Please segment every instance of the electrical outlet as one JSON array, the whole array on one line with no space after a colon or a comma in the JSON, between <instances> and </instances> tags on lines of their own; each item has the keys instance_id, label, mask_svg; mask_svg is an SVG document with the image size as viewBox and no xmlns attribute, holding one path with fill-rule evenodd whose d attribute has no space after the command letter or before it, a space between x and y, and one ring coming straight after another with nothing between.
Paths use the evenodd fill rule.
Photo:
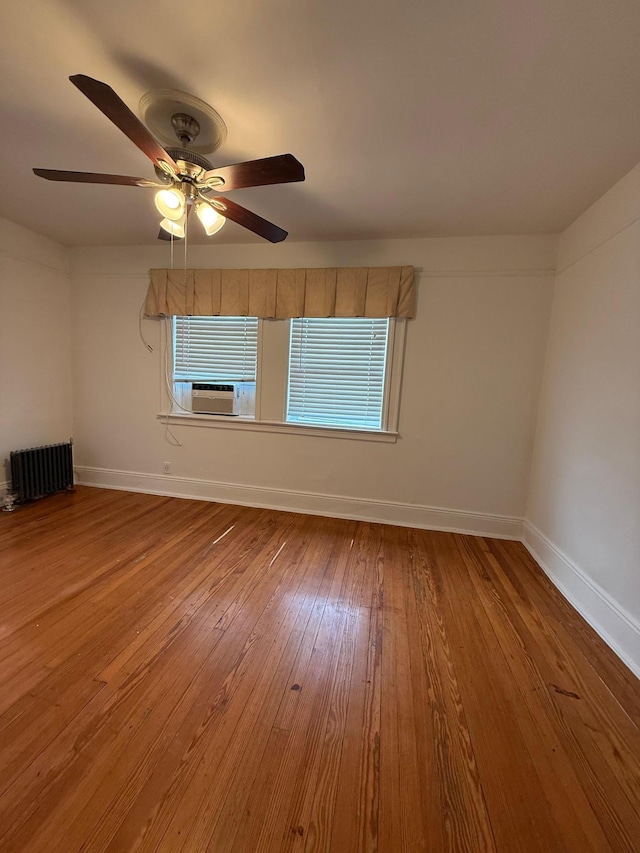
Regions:
<instances>
[{"instance_id":1,"label":"electrical outlet","mask_svg":"<svg viewBox=\"0 0 640 853\"><path fill-rule=\"evenodd\" d=\"M170 471L171 466L170 462L165 461L163 464L163 469L164 473L169 473Z\"/></svg>"}]
</instances>

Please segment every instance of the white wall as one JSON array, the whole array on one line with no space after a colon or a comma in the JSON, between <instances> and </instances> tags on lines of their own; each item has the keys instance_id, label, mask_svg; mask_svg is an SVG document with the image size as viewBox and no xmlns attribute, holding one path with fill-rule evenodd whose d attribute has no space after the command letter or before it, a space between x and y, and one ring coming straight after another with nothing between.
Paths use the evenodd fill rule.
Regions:
<instances>
[{"instance_id":1,"label":"white wall","mask_svg":"<svg viewBox=\"0 0 640 853\"><path fill-rule=\"evenodd\" d=\"M640 169L639 165L560 235L555 294L541 398L529 504L525 523L525 542L577 609L581 611L627 662L640 674Z\"/></svg>"},{"instance_id":2,"label":"white wall","mask_svg":"<svg viewBox=\"0 0 640 853\"><path fill-rule=\"evenodd\" d=\"M173 429L183 446L171 447L156 416L160 408L159 322L146 321L145 332L157 350L148 354L138 337L138 312L147 288L149 267L169 266L169 246L79 249L72 252L74 356L76 458L82 479L88 482L386 520L519 536L525 506L536 411L552 293L555 238L539 237L425 239L306 244L190 246L189 267L272 267L413 264L420 269L418 317L408 324L404 387L400 417L400 440L395 444L176 425ZM163 461L171 462L171 477L162 477Z\"/></svg>"},{"instance_id":3,"label":"white wall","mask_svg":"<svg viewBox=\"0 0 640 853\"><path fill-rule=\"evenodd\" d=\"M0 488L3 493L8 477L4 462L11 450L68 440L72 433L70 314L70 291L68 249L4 219L0 219Z\"/></svg>"}]
</instances>

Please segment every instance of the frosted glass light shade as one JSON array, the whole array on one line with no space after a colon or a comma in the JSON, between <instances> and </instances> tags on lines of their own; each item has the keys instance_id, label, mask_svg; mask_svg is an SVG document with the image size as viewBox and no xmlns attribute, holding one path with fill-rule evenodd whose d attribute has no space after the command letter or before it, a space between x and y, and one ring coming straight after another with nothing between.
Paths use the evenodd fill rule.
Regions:
<instances>
[{"instance_id":1,"label":"frosted glass light shade","mask_svg":"<svg viewBox=\"0 0 640 853\"><path fill-rule=\"evenodd\" d=\"M184 238L185 234L185 230L186 214L183 214L179 220L175 221L165 218L160 223L161 228L162 228L169 233L178 238Z\"/></svg>"},{"instance_id":2,"label":"frosted glass light shade","mask_svg":"<svg viewBox=\"0 0 640 853\"><path fill-rule=\"evenodd\" d=\"M221 216L212 206L206 203L199 203L197 206L197 214L207 236L211 236L221 229L225 222L225 217Z\"/></svg>"},{"instance_id":3,"label":"frosted glass light shade","mask_svg":"<svg viewBox=\"0 0 640 853\"><path fill-rule=\"evenodd\" d=\"M155 197L155 203L158 210L166 219L176 221L180 219L184 213L185 207L185 198L182 192L174 188L160 190Z\"/></svg>"}]
</instances>

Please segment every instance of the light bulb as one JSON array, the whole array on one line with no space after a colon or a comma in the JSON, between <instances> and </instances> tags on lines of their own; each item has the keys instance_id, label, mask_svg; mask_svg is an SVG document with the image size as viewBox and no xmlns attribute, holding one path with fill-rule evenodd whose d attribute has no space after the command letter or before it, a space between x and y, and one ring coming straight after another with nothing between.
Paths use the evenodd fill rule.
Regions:
<instances>
[{"instance_id":1,"label":"light bulb","mask_svg":"<svg viewBox=\"0 0 640 853\"><path fill-rule=\"evenodd\" d=\"M161 228L162 228L169 233L178 238L184 238L185 234L185 230L186 214L183 213L180 219L173 221L167 218L163 219L160 223Z\"/></svg>"},{"instance_id":2,"label":"light bulb","mask_svg":"<svg viewBox=\"0 0 640 853\"><path fill-rule=\"evenodd\" d=\"M199 219L202 224L207 236L211 236L221 229L225 222L225 217L221 216L211 205L205 202L199 202L197 205L197 214Z\"/></svg>"},{"instance_id":3,"label":"light bulb","mask_svg":"<svg viewBox=\"0 0 640 853\"><path fill-rule=\"evenodd\" d=\"M174 221L179 220L184 213L185 205L185 198L182 192L178 188L162 189L155 195L155 203L158 210L165 218Z\"/></svg>"}]
</instances>

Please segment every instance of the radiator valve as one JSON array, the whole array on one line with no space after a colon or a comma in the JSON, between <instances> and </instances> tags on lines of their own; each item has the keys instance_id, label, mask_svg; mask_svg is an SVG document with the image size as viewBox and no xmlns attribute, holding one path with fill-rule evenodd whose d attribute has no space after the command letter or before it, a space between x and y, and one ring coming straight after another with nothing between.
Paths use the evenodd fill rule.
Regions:
<instances>
[{"instance_id":1,"label":"radiator valve","mask_svg":"<svg viewBox=\"0 0 640 853\"><path fill-rule=\"evenodd\" d=\"M17 495L13 493L7 492L4 498L3 505L3 512L11 512L15 510L16 506Z\"/></svg>"}]
</instances>

